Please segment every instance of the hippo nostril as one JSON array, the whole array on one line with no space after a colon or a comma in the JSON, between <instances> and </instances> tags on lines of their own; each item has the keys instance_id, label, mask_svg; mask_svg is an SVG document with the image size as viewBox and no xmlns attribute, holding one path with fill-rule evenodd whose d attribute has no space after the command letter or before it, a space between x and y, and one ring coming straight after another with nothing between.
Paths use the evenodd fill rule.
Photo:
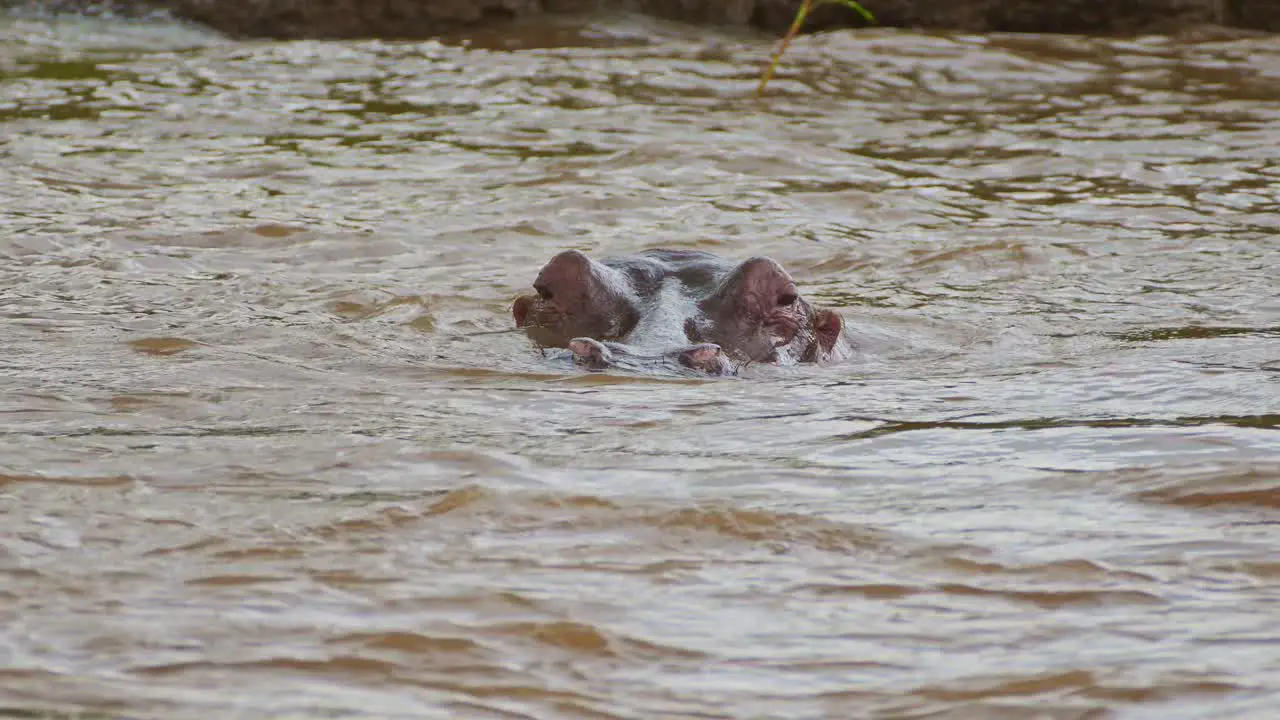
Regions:
<instances>
[{"instance_id":1,"label":"hippo nostril","mask_svg":"<svg viewBox=\"0 0 1280 720\"><path fill-rule=\"evenodd\" d=\"M541 299L546 300L552 300L552 291L545 285L535 283L534 288Z\"/></svg>"},{"instance_id":2,"label":"hippo nostril","mask_svg":"<svg viewBox=\"0 0 1280 720\"><path fill-rule=\"evenodd\" d=\"M794 293L783 293L778 296L777 303L780 306L789 306L794 304L798 300L798 296Z\"/></svg>"}]
</instances>

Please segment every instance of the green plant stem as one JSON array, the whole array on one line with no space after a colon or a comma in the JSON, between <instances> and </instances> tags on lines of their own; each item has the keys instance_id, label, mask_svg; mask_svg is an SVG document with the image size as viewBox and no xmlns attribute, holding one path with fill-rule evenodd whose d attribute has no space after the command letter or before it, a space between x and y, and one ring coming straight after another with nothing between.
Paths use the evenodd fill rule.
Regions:
<instances>
[{"instance_id":1,"label":"green plant stem","mask_svg":"<svg viewBox=\"0 0 1280 720\"><path fill-rule=\"evenodd\" d=\"M783 37L765 69L756 92L757 97L762 96L766 85L772 77L784 53L799 32L812 8L814 0L803 0L802 4L785 36Z\"/></svg>"},{"instance_id":2,"label":"green plant stem","mask_svg":"<svg viewBox=\"0 0 1280 720\"><path fill-rule=\"evenodd\" d=\"M856 0L802 0L802 3L788 31L779 44L762 74L756 93L757 98L761 97L767 84L774 74L783 54L798 34L809 14L815 5L826 2L845 6L855 11L869 24L875 24L874 16Z\"/></svg>"}]
</instances>

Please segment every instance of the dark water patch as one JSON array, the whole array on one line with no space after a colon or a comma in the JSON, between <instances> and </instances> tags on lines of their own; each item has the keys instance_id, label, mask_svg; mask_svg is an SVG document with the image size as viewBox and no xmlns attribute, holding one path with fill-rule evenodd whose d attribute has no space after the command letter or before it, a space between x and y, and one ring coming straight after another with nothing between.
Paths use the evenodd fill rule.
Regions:
<instances>
[{"instance_id":1,"label":"dark water patch","mask_svg":"<svg viewBox=\"0 0 1280 720\"><path fill-rule=\"evenodd\" d=\"M158 356L164 356L173 355L190 349L196 346L196 342L182 338L166 337L157 337L155 338L146 338L130 341L129 346L140 353Z\"/></svg>"},{"instance_id":2,"label":"dark water patch","mask_svg":"<svg viewBox=\"0 0 1280 720\"><path fill-rule=\"evenodd\" d=\"M0 487L22 484L38 483L65 486L76 486L90 488L125 488L133 486L138 480L129 476L98 477L70 476L62 477L43 475L17 475L0 473Z\"/></svg>"},{"instance_id":3,"label":"dark water patch","mask_svg":"<svg viewBox=\"0 0 1280 720\"><path fill-rule=\"evenodd\" d=\"M191 674L214 678L225 675L248 671L295 673L314 675L349 676L353 678L364 678L390 675L395 669L393 664L355 656L338 656L320 660L313 660L283 657L241 662L195 662L133 667L130 672L137 675L161 678L166 676Z\"/></svg>"},{"instance_id":4,"label":"dark water patch","mask_svg":"<svg viewBox=\"0 0 1280 720\"><path fill-rule=\"evenodd\" d=\"M391 632L387 633L357 633L333 638L329 640L329 644L358 646L370 650L408 653L413 655L438 654L468 656L489 654L481 644L467 637L442 637L406 632Z\"/></svg>"},{"instance_id":5,"label":"dark water patch","mask_svg":"<svg viewBox=\"0 0 1280 720\"><path fill-rule=\"evenodd\" d=\"M960 596L990 597L1017 603L1028 603L1044 609L1060 609L1065 607L1127 605L1163 605L1165 601L1155 595L1141 591L1100 589L1082 590L1048 590L1034 591L1010 589L1000 589L958 584L948 584L938 587L939 591Z\"/></svg>"},{"instance_id":6,"label":"dark water patch","mask_svg":"<svg viewBox=\"0 0 1280 720\"><path fill-rule=\"evenodd\" d=\"M1129 342L1152 342L1169 340L1200 339L1256 335L1264 337L1280 337L1280 327L1258 328L1216 327L1185 327L1177 328L1150 329L1125 333L1117 333L1109 335L1118 340Z\"/></svg>"},{"instance_id":7,"label":"dark water patch","mask_svg":"<svg viewBox=\"0 0 1280 720\"><path fill-rule=\"evenodd\" d=\"M191 585L220 586L234 587L264 584L277 584L287 582L290 578L284 577L236 575L213 575L187 580L186 582Z\"/></svg>"},{"instance_id":8,"label":"dark water patch","mask_svg":"<svg viewBox=\"0 0 1280 720\"><path fill-rule=\"evenodd\" d=\"M102 63L98 61L82 60L55 61L47 61L34 63L23 68L21 74L15 73L0 73L0 81L17 77L26 77L37 80L105 80L113 77L112 71L101 68Z\"/></svg>"},{"instance_id":9,"label":"dark water patch","mask_svg":"<svg viewBox=\"0 0 1280 720\"><path fill-rule=\"evenodd\" d=\"M988 560L977 560L961 557L949 557L944 559L943 566L949 570L967 575L1005 577L1026 577L1048 582L1068 580L1096 580L1153 582L1157 579L1146 574L1119 570L1087 559L1073 559L1026 565L1016 565Z\"/></svg>"},{"instance_id":10,"label":"dark water patch","mask_svg":"<svg viewBox=\"0 0 1280 720\"><path fill-rule=\"evenodd\" d=\"M1280 509L1280 465L1259 464L1240 468L1199 468L1137 471L1124 483L1140 486L1131 493L1135 499L1191 508L1230 508L1234 506L1246 508Z\"/></svg>"},{"instance_id":11,"label":"dark water patch","mask_svg":"<svg viewBox=\"0 0 1280 720\"><path fill-rule=\"evenodd\" d=\"M876 427L843 436L841 440L867 439L898 433L928 430L962 430L985 431L1011 429L1033 431L1058 428L1139 428L1224 426L1265 429L1280 427L1280 415L1192 417L1161 419L1133 418L1083 419L1048 418L985 422L957 421L915 422L905 422L853 416L848 418L883 423Z\"/></svg>"}]
</instances>

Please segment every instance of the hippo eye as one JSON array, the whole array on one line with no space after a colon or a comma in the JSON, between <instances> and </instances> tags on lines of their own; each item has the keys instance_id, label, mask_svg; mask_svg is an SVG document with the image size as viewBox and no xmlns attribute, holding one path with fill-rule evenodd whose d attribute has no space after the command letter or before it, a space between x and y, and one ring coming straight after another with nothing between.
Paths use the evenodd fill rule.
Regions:
<instances>
[{"instance_id":1,"label":"hippo eye","mask_svg":"<svg viewBox=\"0 0 1280 720\"><path fill-rule=\"evenodd\" d=\"M794 293L783 293L777 297L777 304L780 306L789 306L794 304L798 300L798 296Z\"/></svg>"},{"instance_id":2,"label":"hippo eye","mask_svg":"<svg viewBox=\"0 0 1280 720\"><path fill-rule=\"evenodd\" d=\"M535 284L534 289L542 300L552 300L552 292L547 286L543 285Z\"/></svg>"}]
</instances>

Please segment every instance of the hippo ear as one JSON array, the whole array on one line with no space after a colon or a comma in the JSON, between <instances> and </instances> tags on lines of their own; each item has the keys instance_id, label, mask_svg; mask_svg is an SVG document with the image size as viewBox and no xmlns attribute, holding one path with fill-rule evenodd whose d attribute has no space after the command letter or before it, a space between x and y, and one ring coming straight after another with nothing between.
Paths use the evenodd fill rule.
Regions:
<instances>
[{"instance_id":1,"label":"hippo ear","mask_svg":"<svg viewBox=\"0 0 1280 720\"><path fill-rule=\"evenodd\" d=\"M584 254L575 250L566 250L553 257L540 271L533 287L543 299L552 302L561 310L567 312L579 312L592 302L593 296L600 292L601 283L596 274L593 262Z\"/></svg>"},{"instance_id":2,"label":"hippo ear","mask_svg":"<svg viewBox=\"0 0 1280 720\"><path fill-rule=\"evenodd\" d=\"M798 296L794 282L790 276L779 264L767 257L756 257L743 262L725 283L717 294L723 300L728 300L732 297L739 308L747 308L766 313L779 306L791 306L797 301Z\"/></svg>"},{"instance_id":3,"label":"hippo ear","mask_svg":"<svg viewBox=\"0 0 1280 720\"><path fill-rule=\"evenodd\" d=\"M517 298L514 302L512 308L512 313L515 321L516 327L524 327L529 313L532 308L534 300L533 296L525 295Z\"/></svg>"},{"instance_id":4,"label":"hippo ear","mask_svg":"<svg viewBox=\"0 0 1280 720\"><path fill-rule=\"evenodd\" d=\"M813 328L818 342L823 352L831 352L838 341L843 330L843 320L839 314L830 310L817 310L814 315L813 322Z\"/></svg>"},{"instance_id":5,"label":"hippo ear","mask_svg":"<svg viewBox=\"0 0 1280 720\"><path fill-rule=\"evenodd\" d=\"M567 345L573 356L575 363L591 370L603 370L616 362L612 351L604 344L596 340L584 337L571 340Z\"/></svg>"}]
</instances>

